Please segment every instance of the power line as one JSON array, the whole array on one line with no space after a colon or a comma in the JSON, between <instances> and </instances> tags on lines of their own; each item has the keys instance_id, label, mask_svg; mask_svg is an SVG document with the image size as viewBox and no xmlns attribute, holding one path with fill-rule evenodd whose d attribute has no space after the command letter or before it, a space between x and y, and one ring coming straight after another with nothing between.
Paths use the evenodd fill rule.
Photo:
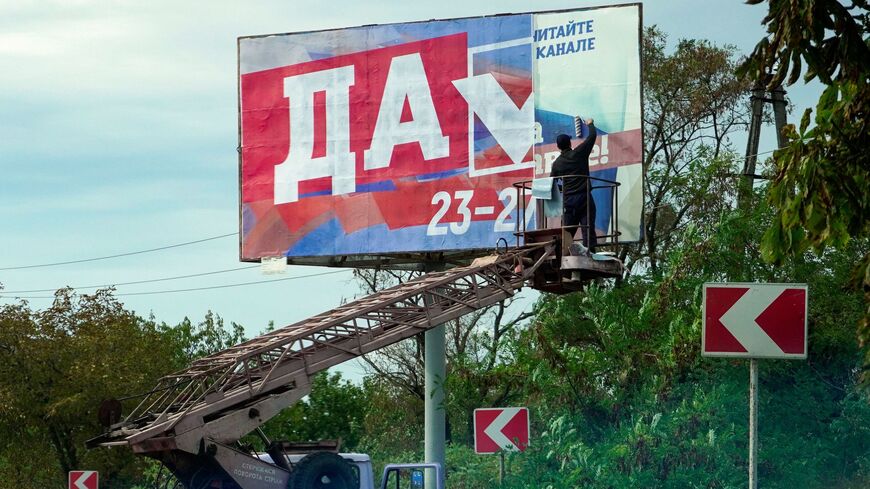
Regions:
<instances>
[{"instance_id":1,"label":"power line","mask_svg":"<svg viewBox=\"0 0 870 489\"><path fill-rule=\"evenodd\" d=\"M195 244L232 236L238 235L238 232L225 234L196 240L148 249L98 257L83 259L49 263L19 266L5 267L0 267L0 271L28 269L74 264L117 258L158 251L165 250Z\"/></svg>"},{"instance_id":2,"label":"power line","mask_svg":"<svg viewBox=\"0 0 870 489\"><path fill-rule=\"evenodd\" d=\"M253 266L249 266L227 269L184 275L160 278L144 280L93 285L71 287L67 287L74 290L132 285L190 278L205 276L250 269L259 268L258 264ZM21 290L0 291L0 293L7 294L40 293L38 292L51 292L65 287L56 287L56 288Z\"/></svg>"},{"instance_id":3,"label":"power line","mask_svg":"<svg viewBox=\"0 0 870 489\"><path fill-rule=\"evenodd\" d=\"M114 294L116 296L135 296L197 291L218 289L236 287L260 284L301 279L334 274L347 272L347 270L334 270L336 271L323 272L312 274L268 280L256 281L221 285L182 289L137 292ZM13 299L39 299L54 298L54 296L6 296L0 292L0 298Z\"/></svg>"},{"instance_id":4,"label":"power line","mask_svg":"<svg viewBox=\"0 0 870 489\"><path fill-rule=\"evenodd\" d=\"M745 158L755 156L759 156L769 154L774 152L782 148L778 148L778 149L771 150L763 152L761 152L751 155L741 157L745 159Z\"/></svg>"}]
</instances>

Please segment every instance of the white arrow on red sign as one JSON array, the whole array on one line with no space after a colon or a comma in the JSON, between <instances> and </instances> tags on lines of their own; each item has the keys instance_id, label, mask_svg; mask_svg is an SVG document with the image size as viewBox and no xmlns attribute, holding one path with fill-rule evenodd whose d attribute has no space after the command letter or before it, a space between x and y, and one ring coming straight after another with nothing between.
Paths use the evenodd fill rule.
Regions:
<instances>
[{"instance_id":1,"label":"white arrow on red sign","mask_svg":"<svg viewBox=\"0 0 870 489\"><path fill-rule=\"evenodd\" d=\"M98 489L98 471L70 471L68 474L68 489Z\"/></svg>"},{"instance_id":2,"label":"white arrow on red sign","mask_svg":"<svg viewBox=\"0 0 870 489\"><path fill-rule=\"evenodd\" d=\"M803 284L714 283L706 283L704 287L702 343L702 356L761 358L781 358L804 359L807 353L807 286Z\"/></svg>"},{"instance_id":3,"label":"white arrow on red sign","mask_svg":"<svg viewBox=\"0 0 870 489\"><path fill-rule=\"evenodd\" d=\"M474 418L475 450L477 454L494 453L501 451L524 451L529 442L529 420L528 409L524 407L511 407L509 408L483 408L474 410Z\"/></svg>"}]
</instances>

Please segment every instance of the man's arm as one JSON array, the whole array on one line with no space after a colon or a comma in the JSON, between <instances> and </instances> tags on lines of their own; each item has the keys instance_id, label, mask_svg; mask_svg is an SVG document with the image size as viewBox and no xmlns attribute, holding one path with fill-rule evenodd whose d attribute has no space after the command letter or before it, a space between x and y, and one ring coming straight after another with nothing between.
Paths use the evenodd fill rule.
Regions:
<instances>
[{"instance_id":1,"label":"man's arm","mask_svg":"<svg viewBox=\"0 0 870 489\"><path fill-rule=\"evenodd\" d=\"M591 152L595 142L597 135L597 130L594 124L593 119L587 119L587 125L589 128L589 136L573 150L583 157L588 157Z\"/></svg>"}]
</instances>

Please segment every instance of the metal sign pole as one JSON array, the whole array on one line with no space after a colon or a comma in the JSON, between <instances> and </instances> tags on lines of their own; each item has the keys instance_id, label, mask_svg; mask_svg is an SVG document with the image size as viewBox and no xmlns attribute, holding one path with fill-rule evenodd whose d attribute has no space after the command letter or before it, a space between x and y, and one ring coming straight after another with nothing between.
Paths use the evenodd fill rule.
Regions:
<instances>
[{"instance_id":1,"label":"metal sign pole","mask_svg":"<svg viewBox=\"0 0 870 489\"><path fill-rule=\"evenodd\" d=\"M808 288L805 284L745 283L705 283L703 293L702 322L702 357L746 358L750 359L749 400L749 425L748 488L754 489L758 487L758 449L759 358L778 359L807 359L807 347ZM772 336L767 332L776 330L778 334Z\"/></svg>"},{"instance_id":2,"label":"metal sign pole","mask_svg":"<svg viewBox=\"0 0 870 489\"><path fill-rule=\"evenodd\" d=\"M503 486L505 475L505 457L504 450L499 452L500 457L499 468L499 484Z\"/></svg>"},{"instance_id":3,"label":"metal sign pole","mask_svg":"<svg viewBox=\"0 0 870 489\"><path fill-rule=\"evenodd\" d=\"M758 366L756 358L750 358L750 365L749 402L749 489L757 489L758 435L757 425L758 421Z\"/></svg>"}]
</instances>

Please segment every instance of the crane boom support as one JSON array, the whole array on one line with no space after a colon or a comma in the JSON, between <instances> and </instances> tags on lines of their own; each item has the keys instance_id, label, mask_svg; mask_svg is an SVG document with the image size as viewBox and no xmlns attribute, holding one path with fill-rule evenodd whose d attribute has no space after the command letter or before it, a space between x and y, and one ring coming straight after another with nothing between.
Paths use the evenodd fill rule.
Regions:
<instances>
[{"instance_id":1,"label":"crane boom support","mask_svg":"<svg viewBox=\"0 0 870 489\"><path fill-rule=\"evenodd\" d=\"M205 440L232 443L308 393L311 376L328 368L395 343L450 320L509 298L529 280L540 265L553 257L553 245L538 244L479 259L470 265L428 274L362 298L302 321L273 331L195 361L188 368L163 377L122 422L112 426L108 433L91 441L90 446L128 444L138 453L179 450L195 454Z\"/></svg>"}]
</instances>

